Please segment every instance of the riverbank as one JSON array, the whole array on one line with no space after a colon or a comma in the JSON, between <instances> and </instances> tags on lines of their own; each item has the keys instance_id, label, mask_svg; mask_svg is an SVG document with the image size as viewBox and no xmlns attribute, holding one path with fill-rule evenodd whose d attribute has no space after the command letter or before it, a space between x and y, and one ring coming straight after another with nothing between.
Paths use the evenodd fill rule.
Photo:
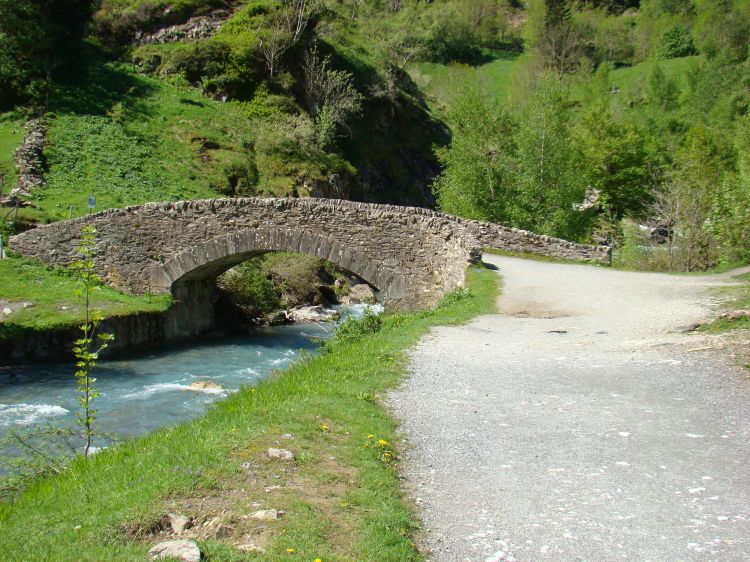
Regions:
<instances>
[{"instance_id":1,"label":"riverbank","mask_svg":"<svg viewBox=\"0 0 750 562\"><path fill-rule=\"evenodd\" d=\"M380 396L399 381L407 364L403 353L433 326L461 322L494 309L498 276L487 270L472 267L467 274L472 296L451 294L437 310L384 316L383 330L360 341L334 344L328 353L296 363L289 370L254 388L247 388L212 407L204 417L126 443L88 460L78 459L68 472L40 481L10 505L0 507L0 548L8 560L146 560L149 547L170 537L163 522L169 512L180 512L197 524L192 530L207 560L252 559L253 554L239 552L236 545L254 543L266 551L265 560L421 560L414 543L415 518L400 489L398 475L386 452L399 456L393 444L395 424L379 403ZM265 522L249 518L260 509L285 511L285 516ZM292 462L268 458L268 447L288 449L296 456Z\"/></svg>"}]
</instances>

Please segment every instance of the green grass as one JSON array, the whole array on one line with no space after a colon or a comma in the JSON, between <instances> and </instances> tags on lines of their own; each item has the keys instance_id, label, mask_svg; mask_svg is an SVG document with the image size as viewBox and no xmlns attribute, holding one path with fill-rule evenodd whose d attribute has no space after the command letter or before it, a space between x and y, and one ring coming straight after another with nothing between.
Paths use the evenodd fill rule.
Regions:
<instances>
[{"instance_id":1,"label":"green grass","mask_svg":"<svg viewBox=\"0 0 750 562\"><path fill-rule=\"evenodd\" d=\"M72 209L72 216L85 215L87 195L97 195L97 209L118 207L150 201L204 198L221 196L217 189L228 186L227 165L247 159L247 148L250 144L250 124L240 104L223 104L207 99L194 89L139 75L128 65L94 63L84 77L77 77L61 87L54 97L46 157L50 168L46 176L47 186L35 194L34 203L52 220L67 218Z\"/></svg>"},{"instance_id":2,"label":"green grass","mask_svg":"<svg viewBox=\"0 0 750 562\"><path fill-rule=\"evenodd\" d=\"M450 108L469 86L476 87L484 98L493 106L501 107L506 105L511 78L516 64L517 54L508 52L493 53L497 58L488 63L479 66L457 63L448 64L424 63L412 64L408 70L410 75L419 88L425 93L431 108L444 118L449 117Z\"/></svg>"},{"instance_id":3,"label":"green grass","mask_svg":"<svg viewBox=\"0 0 750 562\"><path fill-rule=\"evenodd\" d=\"M75 295L80 283L68 270L49 268L35 262L17 257L10 257L0 261L0 301L27 302L33 305L6 316L5 322L0 322L0 340L24 330L43 330L78 324L83 320L84 311L81 299ZM171 305L171 297L163 295L153 296L138 296L123 293L103 285L93 294L93 306L107 317L129 315L137 312L164 311Z\"/></svg>"},{"instance_id":4,"label":"green grass","mask_svg":"<svg viewBox=\"0 0 750 562\"><path fill-rule=\"evenodd\" d=\"M14 156L16 148L21 144L24 136L23 121L20 115L14 112L9 113L0 114L0 176L4 176L1 187L3 193L7 195L11 189L15 186L17 179L17 174L15 168L15 160Z\"/></svg>"},{"instance_id":5,"label":"green grass","mask_svg":"<svg viewBox=\"0 0 750 562\"><path fill-rule=\"evenodd\" d=\"M723 308L728 311L742 309L750 309L750 272L732 277L741 284L725 288L721 290L724 303ZM750 329L750 318L745 317L737 320L723 319L718 319L701 327L701 330L709 333L720 333L740 329Z\"/></svg>"},{"instance_id":6,"label":"green grass","mask_svg":"<svg viewBox=\"0 0 750 562\"><path fill-rule=\"evenodd\" d=\"M401 380L407 363L405 352L432 326L465 322L476 315L493 311L499 277L487 269L473 268L466 274L472 295L452 298L435 310L386 316L382 331L357 342L335 344L329 353L302 361L254 389L247 388L213 406L205 416L126 443L86 461L80 457L68 472L37 482L12 504L0 506L0 548L5 560L124 560L147 560L147 550L162 538L148 534L148 528L171 510L200 518L214 514L234 522L238 534L225 542L209 539L198 542L211 561L254 560L258 555L240 553L228 544L260 526L240 518L260 507L284 509L287 516L270 523L259 539L268 550L262 560L395 561L423 560L413 541L416 525L412 510L403 497L395 464L382 461L375 440L384 439L392 452L396 426L378 400ZM293 464L268 460L264 450L278 443L297 454ZM240 467L244 461L254 467L248 472ZM270 483L281 487L270 492L264 490ZM289 432L295 440L279 439Z\"/></svg>"}]
</instances>

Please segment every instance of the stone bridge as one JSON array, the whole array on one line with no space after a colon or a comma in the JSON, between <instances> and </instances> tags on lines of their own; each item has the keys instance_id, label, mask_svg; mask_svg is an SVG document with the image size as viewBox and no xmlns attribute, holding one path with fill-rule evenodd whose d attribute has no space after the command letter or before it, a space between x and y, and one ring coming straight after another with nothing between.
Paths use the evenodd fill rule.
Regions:
<instances>
[{"instance_id":1,"label":"stone bridge","mask_svg":"<svg viewBox=\"0 0 750 562\"><path fill-rule=\"evenodd\" d=\"M434 305L444 294L462 285L467 265L480 258L482 246L582 260L600 261L608 258L607 248L581 245L501 226L466 220L424 209L324 199L273 199L249 198L200 200L170 203L152 203L120 209L112 209L77 219L49 224L10 238L11 249L51 265L67 265L76 260L81 228L89 223L97 228L97 269L107 284L134 293L173 293L178 303L189 303L192 321L207 312L216 276L255 255L271 251L288 251L314 255L328 260L372 284L391 308L411 308Z\"/></svg>"}]
</instances>

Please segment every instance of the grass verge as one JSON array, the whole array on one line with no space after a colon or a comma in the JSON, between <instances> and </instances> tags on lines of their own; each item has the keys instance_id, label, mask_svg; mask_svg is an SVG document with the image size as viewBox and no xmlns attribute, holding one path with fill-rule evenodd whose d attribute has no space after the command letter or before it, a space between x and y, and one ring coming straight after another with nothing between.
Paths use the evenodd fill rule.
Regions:
<instances>
[{"instance_id":1,"label":"grass verge","mask_svg":"<svg viewBox=\"0 0 750 562\"><path fill-rule=\"evenodd\" d=\"M726 310L750 309L750 273L745 273L732 278L742 283L722 289L724 304ZM702 326L699 330L709 333L723 333L731 330L744 329L750 329L750 317L737 318L739 319L720 318Z\"/></svg>"},{"instance_id":2,"label":"grass verge","mask_svg":"<svg viewBox=\"0 0 750 562\"><path fill-rule=\"evenodd\" d=\"M16 113L2 113L0 116L0 177L2 192L6 195L15 187L17 176L15 168L15 150L21 143L23 139L24 133L21 116Z\"/></svg>"},{"instance_id":3,"label":"grass verge","mask_svg":"<svg viewBox=\"0 0 750 562\"><path fill-rule=\"evenodd\" d=\"M66 269L51 268L27 259L15 257L0 260L0 341L21 331L30 330L45 330L80 324L84 317L84 309L80 298L75 296L80 284L79 280ZM167 310L171 304L171 297L167 295L139 296L127 294L103 285L93 295L93 306L107 317L120 316L142 312L157 312ZM14 311L10 314L2 314L5 307ZM27 303L25 309L22 303Z\"/></svg>"},{"instance_id":4,"label":"grass verge","mask_svg":"<svg viewBox=\"0 0 750 562\"><path fill-rule=\"evenodd\" d=\"M40 480L10 504L0 506L0 548L5 560L146 560L149 547L169 536L159 532L167 512L180 512L195 520L196 526L186 532L196 537L208 561L244 560L407 561L423 559L414 544L415 519L401 492L397 471L398 455L394 445L396 423L378 402L383 393L401 381L407 362L405 351L433 326L465 322L476 315L493 311L498 290L498 275L484 268L472 267L466 275L470 292L453 292L436 310L386 315L381 331L355 342L333 344L326 353L298 362L287 371L254 388L246 388L213 406L205 416L131 441L87 460L79 458L65 474ZM297 458L290 463L269 459L265 453L269 446L291 449ZM255 521L246 517L259 509L285 510L286 516L272 521ZM251 540L265 549L265 554L238 551L235 545ZM231 527L218 539L216 531L221 523Z\"/></svg>"}]
</instances>

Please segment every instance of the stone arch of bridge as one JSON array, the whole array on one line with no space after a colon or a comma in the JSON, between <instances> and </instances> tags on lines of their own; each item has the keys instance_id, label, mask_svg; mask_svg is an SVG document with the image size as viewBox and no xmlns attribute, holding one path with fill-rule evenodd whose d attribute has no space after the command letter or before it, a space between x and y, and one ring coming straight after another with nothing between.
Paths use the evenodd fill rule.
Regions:
<instances>
[{"instance_id":1,"label":"stone arch of bridge","mask_svg":"<svg viewBox=\"0 0 750 562\"><path fill-rule=\"evenodd\" d=\"M349 246L328 236L300 229L272 228L254 228L216 237L172 257L163 263L152 267L150 287L157 291L170 291L179 300L194 300L203 298L218 276L232 267L253 257L268 252L283 251L312 255L328 260L338 267L353 273L373 286L386 297L399 296L404 289L404 280L390 271L378 266L375 258L364 251Z\"/></svg>"}]
</instances>

